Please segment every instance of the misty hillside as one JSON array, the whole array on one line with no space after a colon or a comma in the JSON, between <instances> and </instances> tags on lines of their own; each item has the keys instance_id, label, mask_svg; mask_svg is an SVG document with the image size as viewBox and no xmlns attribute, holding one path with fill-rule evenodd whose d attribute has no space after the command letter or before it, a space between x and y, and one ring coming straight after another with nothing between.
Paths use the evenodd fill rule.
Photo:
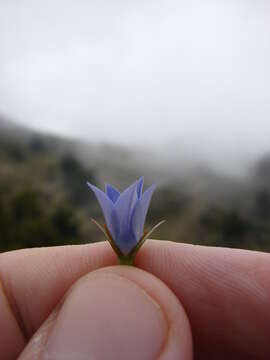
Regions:
<instances>
[{"instance_id":1,"label":"misty hillside","mask_svg":"<svg viewBox=\"0 0 270 360\"><path fill-rule=\"evenodd\" d=\"M160 184L154 197L148 219L152 225L162 219L168 220L154 237L186 242L267 250L270 248L270 157L266 156L256 164L248 177L239 179L218 174L207 166L199 163L190 164L189 170L181 160L170 163L160 159L157 153L151 154L151 149L134 150L108 144L88 143L35 132L0 118L0 250L71 243L81 243L95 241L103 238L88 219L92 216L103 222L96 200L86 185L86 180L102 186L106 182L112 182L122 189L132 181L142 175L146 176L146 185L156 181Z\"/></svg>"}]
</instances>

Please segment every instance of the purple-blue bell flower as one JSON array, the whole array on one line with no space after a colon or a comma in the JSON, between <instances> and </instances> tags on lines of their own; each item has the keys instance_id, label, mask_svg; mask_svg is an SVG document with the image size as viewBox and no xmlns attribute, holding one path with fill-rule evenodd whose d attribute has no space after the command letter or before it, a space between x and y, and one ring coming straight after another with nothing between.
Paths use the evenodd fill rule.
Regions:
<instances>
[{"instance_id":1,"label":"purple-blue bell flower","mask_svg":"<svg viewBox=\"0 0 270 360\"><path fill-rule=\"evenodd\" d=\"M120 193L116 188L109 184L106 185L106 192L104 192L93 185L87 182L88 185L94 193L102 209L106 224L114 243L124 256L128 255L135 247L143 236L146 217L152 196L156 186L154 185L150 186L144 193L142 192L143 184L143 177L131 184L124 192Z\"/></svg>"}]
</instances>

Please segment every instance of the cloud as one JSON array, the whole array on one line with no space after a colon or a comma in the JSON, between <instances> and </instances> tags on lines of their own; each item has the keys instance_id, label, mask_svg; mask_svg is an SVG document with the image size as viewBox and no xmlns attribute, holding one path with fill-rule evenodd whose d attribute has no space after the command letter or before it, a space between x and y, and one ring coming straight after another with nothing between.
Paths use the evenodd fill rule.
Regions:
<instances>
[{"instance_id":1,"label":"cloud","mask_svg":"<svg viewBox=\"0 0 270 360\"><path fill-rule=\"evenodd\" d=\"M168 142L173 138L181 145L182 140L197 152L218 162L221 157L237 154L256 155L269 149L270 116L270 27L268 16L269 6L267 2L222 1L218 2L193 0L189 2L172 0L146 1L114 1L104 0L95 2L51 0L44 3L29 1L0 2L0 54L0 110L34 127L90 139L127 143L159 144Z\"/></svg>"}]
</instances>

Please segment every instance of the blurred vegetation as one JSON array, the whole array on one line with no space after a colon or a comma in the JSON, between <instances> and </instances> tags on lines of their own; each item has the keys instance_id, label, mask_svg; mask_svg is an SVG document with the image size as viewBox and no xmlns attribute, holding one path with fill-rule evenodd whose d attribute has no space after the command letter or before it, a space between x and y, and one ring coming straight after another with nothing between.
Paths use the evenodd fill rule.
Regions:
<instances>
[{"instance_id":1,"label":"blurred vegetation","mask_svg":"<svg viewBox=\"0 0 270 360\"><path fill-rule=\"evenodd\" d=\"M0 132L0 251L30 247L85 243L103 238L89 220L92 216L103 222L100 209L93 195L86 186L86 180L99 185L100 174L98 170L102 165L92 160L82 161L69 143L62 147L57 143L65 140L52 139L36 134L32 134L22 138ZM158 238L197 244L234 247L270 251L270 156L266 156L258 162L249 177L235 183L212 176L200 178L200 174L187 179L173 178L160 185L153 199L148 219L151 225L163 219L168 220L155 235ZM116 160L118 168L113 177L117 179L118 174L122 174L128 183L127 179L140 176L143 170L138 169L127 175L124 160L121 168L121 158ZM123 184L123 177L119 178L119 183ZM206 184L203 189L197 185ZM148 180L152 180L148 172Z\"/></svg>"}]
</instances>

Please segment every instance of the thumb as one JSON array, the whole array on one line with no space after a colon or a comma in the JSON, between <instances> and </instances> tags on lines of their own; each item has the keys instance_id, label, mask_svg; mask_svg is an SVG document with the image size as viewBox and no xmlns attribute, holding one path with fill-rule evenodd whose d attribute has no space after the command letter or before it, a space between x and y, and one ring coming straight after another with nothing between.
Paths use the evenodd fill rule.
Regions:
<instances>
[{"instance_id":1,"label":"thumb","mask_svg":"<svg viewBox=\"0 0 270 360\"><path fill-rule=\"evenodd\" d=\"M113 360L132 359L149 360L172 360L177 359L192 360L192 343L190 326L186 315L180 302L168 287L154 276L142 270L126 266L116 266L100 269L90 273L82 278L72 287L59 307L34 336L21 356L21 360L37 358L47 360L90 360Z\"/></svg>"}]
</instances>

